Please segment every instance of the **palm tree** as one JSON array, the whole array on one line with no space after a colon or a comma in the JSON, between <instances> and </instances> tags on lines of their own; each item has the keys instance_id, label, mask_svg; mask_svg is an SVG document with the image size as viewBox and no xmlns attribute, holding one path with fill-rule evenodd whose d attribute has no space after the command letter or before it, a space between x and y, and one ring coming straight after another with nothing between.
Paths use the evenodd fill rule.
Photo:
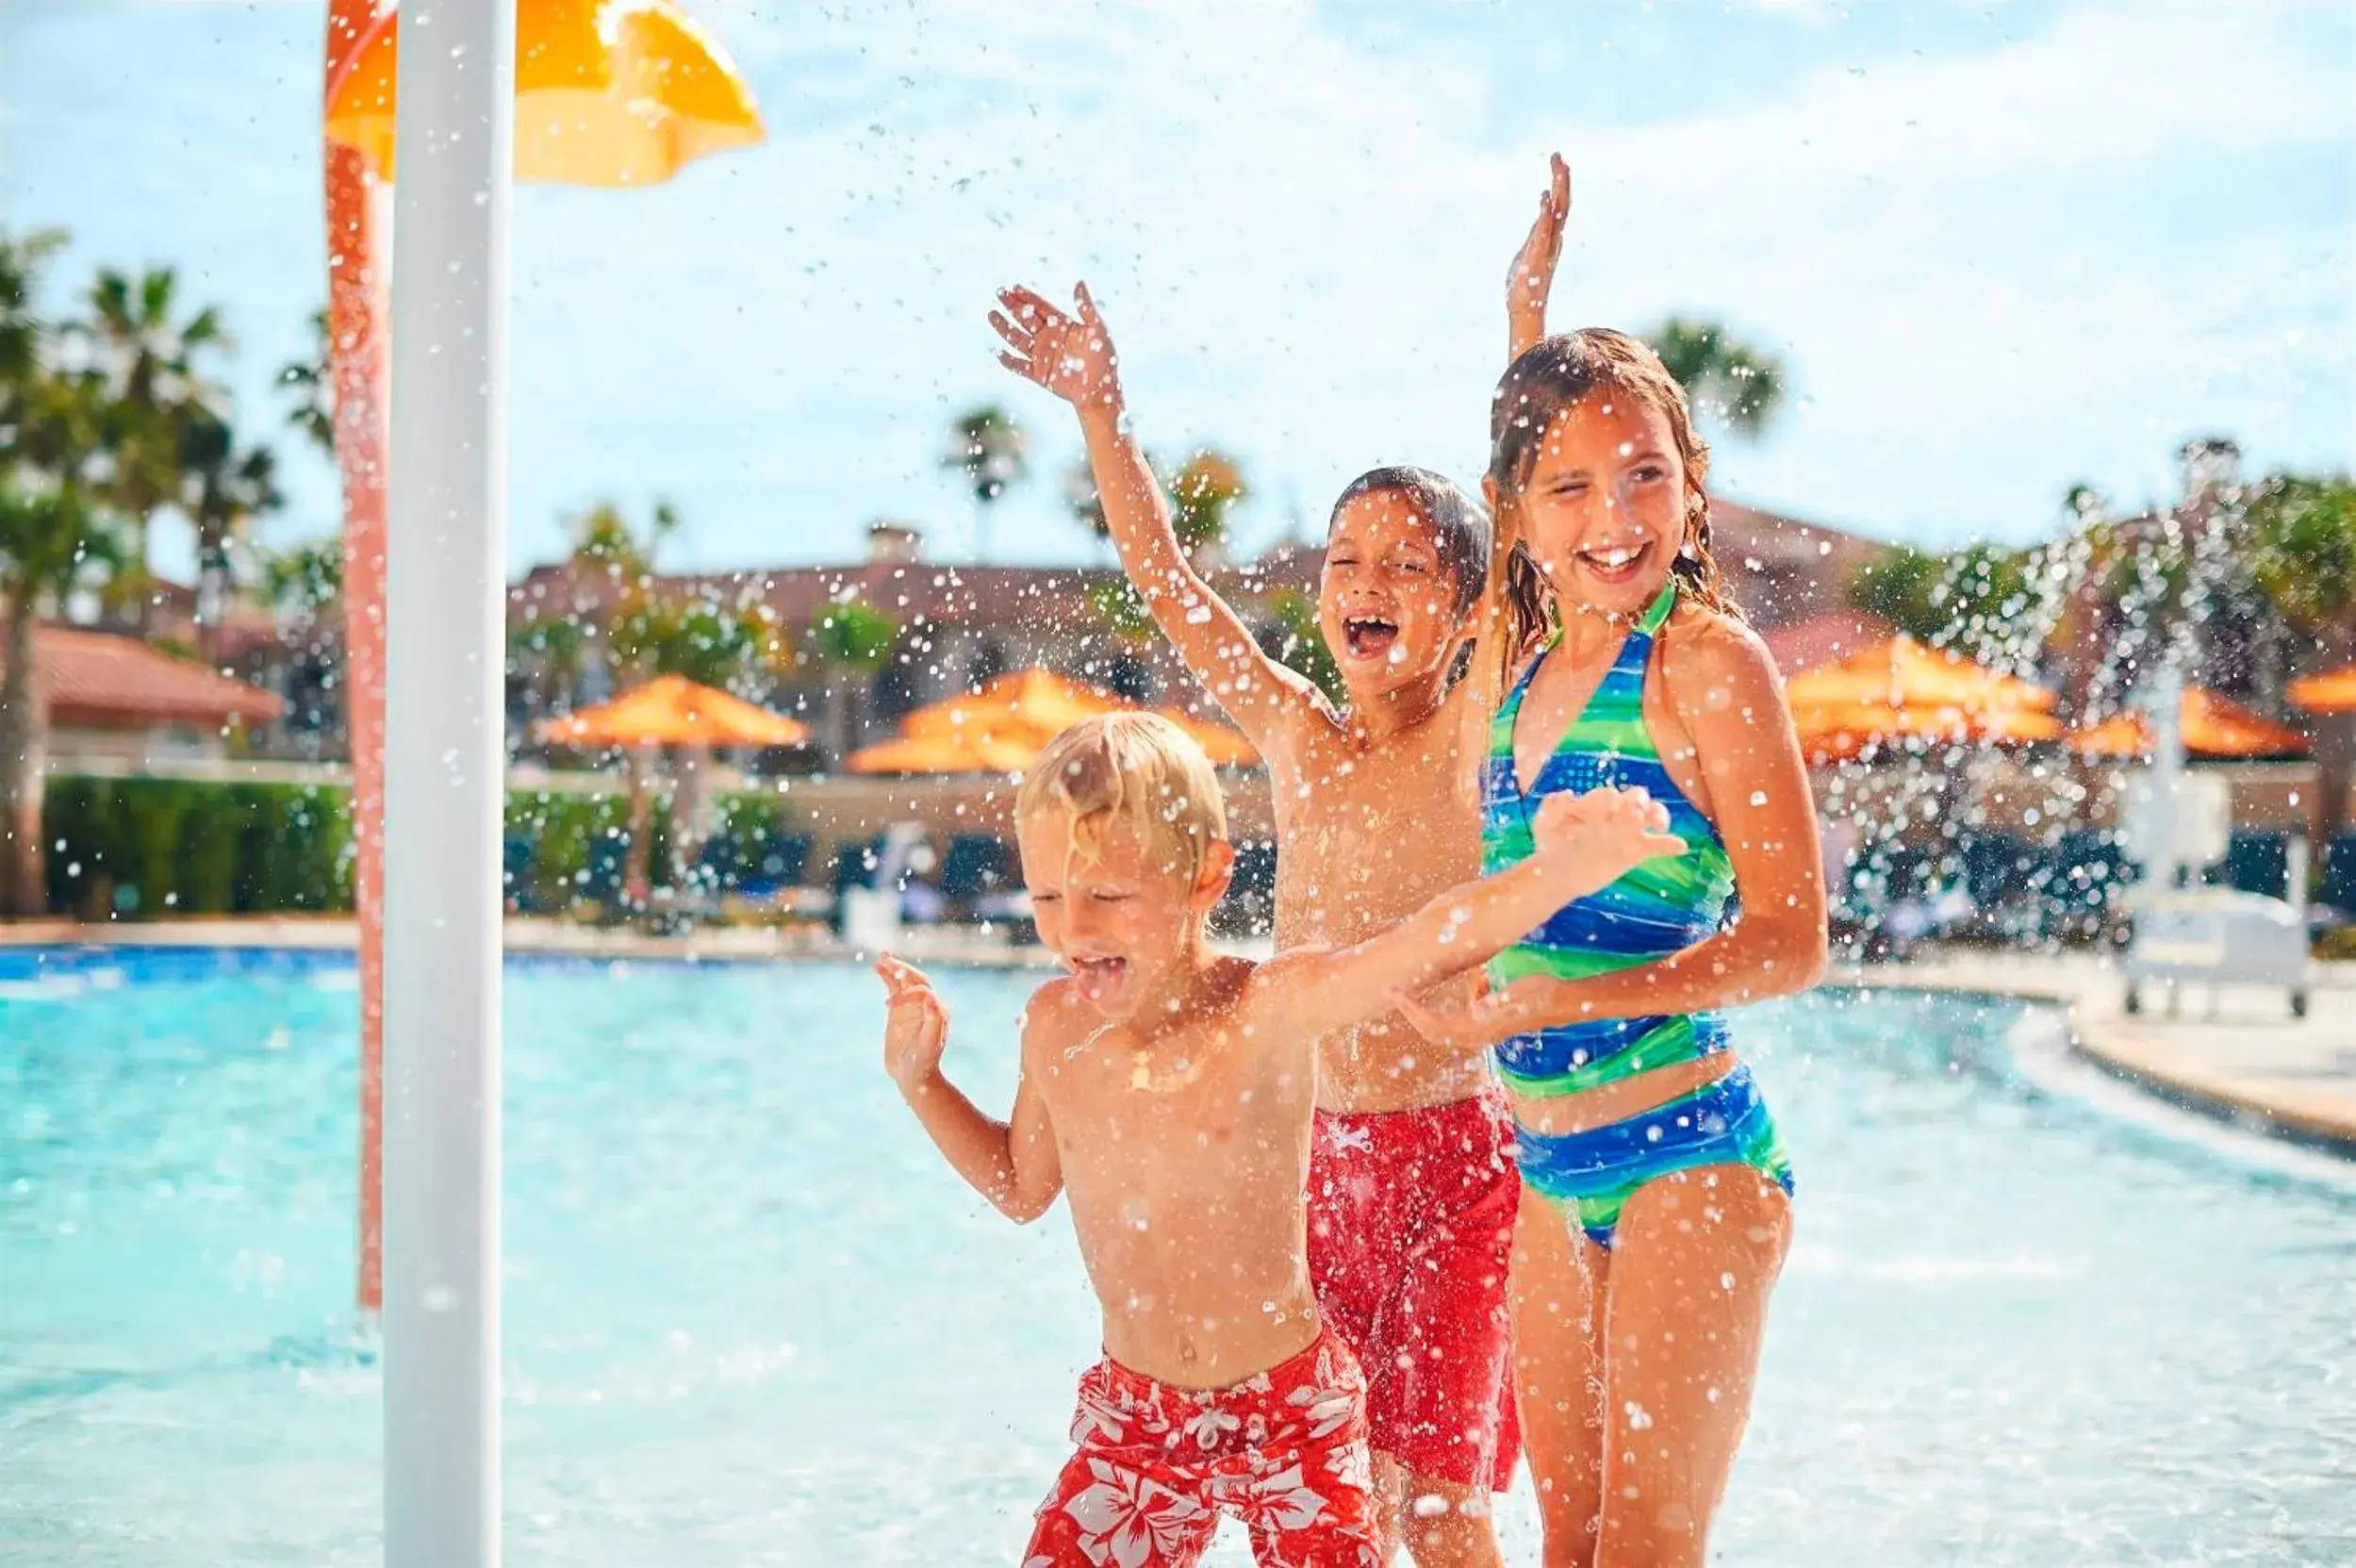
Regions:
<instances>
[{"instance_id":1,"label":"palm tree","mask_svg":"<svg viewBox=\"0 0 2356 1568\"><path fill-rule=\"evenodd\" d=\"M267 447L238 449L234 432L223 419L206 418L191 421L184 431L183 467L187 477L180 505L196 532L199 576L197 616L200 645L208 660L216 655L219 628L231 588L231 553L253 519L277 509L284 501L275 485L275 457Z\"/></svg>"},{"instance_id":2,"label":"palm tree","mask_svg":"<svg viewBox=\"0 0 2356 1568\"><path fill-rule=\"evenodd\" d=\"M1673 316L1649 335L1648 340L1669 371L1688 391L1697 412L1707 412L1744 438L1756 439L1784 399L1788 375L1775 356L1735 340L1722 323Z\"/></svg>"},{"instance_id":3,"label":"palm tree","mask_svg":"<svg viewBox=\"0 0 2356 1568\"><path fill-rule=\"evenodd\" d=\"M800 642L806 658L825 672L822 693L828 749L838 765L852 748L853 687L867 682L889 659L899 636L899 623L886 612L855 599L832 602L813 617Z\"/></svg>"},{"instance_id":4,"label":"palm tree","mask_svg":"<svg viewBox=\"0 0 2356 1568\"><path fill-rule=\"evenodd\" d=\"M1009 488L1028 478L1028 435L1008 412L995 403L978 406L952 421L950 445L942 459L942 468L961 473L970 489L976 507L978 558L986 559L990 553L989 528L992 509Z\"/></svg>"},{"instance_id":5,"label":"palm tree","mask_svg":"<svg viewBox=\"0 0 2356 1568\"><path fill-rule=\"evenodd\" d=\"M667 500L657 500L647 528L642 533L612 502L600 502L573 521L574 544L568 560L572 566L604 573L610 581L628 590L644 591L651 587L655 558L663 544L680 528L681 517L675 506Z\"/></svg>"},{"instance_id":6,"label":"palm tree","mask_svg":"<svg viewBox=\"0 0 2356 1568\"><path fill-rule=\"evenodd\" d=\"M41 488L0 483L0 602L5 602L5 671L0 673L0 914L35 916L47 906L41 821L48 724L47 703L40 691L35 634L41 612L62 602L90 572L119 567L123 556L105 519L79 485L60 484Z\"/></svg>"},{"instance_id":7,"label":"palm tree","mask_svg":"<svg viewBox=\"0 0 2356 1568\"><path fill-rule=\"evenodd\" d=\"M175 275L170 268L154 268L136 275L101 268L88 296L89 320L76 330L89 340L109 395L106 437L113 467L107 498L132 523L135 533L133 570L143 583L147 569L149 534L154 516L179 496L184 475L182 462L188 427L199 419L209 418L223 400L221 388L206 377L200 360L229 346L219 312L207 306L182 321ZM142 632L149 623L152 596L141 592L136 619Z\"/></svg>"},{"instance_id":8,"label":"palm tree","mask_svg":"<svg viewBox=\"0 0 2356 1568\"><path fill-rule=\"evenodd\" d=\"M61 231L37 231L18 240L0 229L0 432L12 431L18 423L22 405L43 369L43 358L50 336L48 324L34 312L34 298L42 268L66 240Z\"/></svg>"},{"instance_id":9,"label":"palm tree","mask_svg":"<svg viewBox=\"0 0 2356 1568\"><path fill-rule=\"evenodd\" d=\"M1201 448L1180 467L1168 484L1175 532L1190 555L1200 555L1224 544L1232 510L1252 493L1238 460L1215 448Z\"/></svg>"},{"instance_id":10,"label":"palm tree","mask_svg":"<svg viewBox=\"0 0 2356 1568\"><path fill-rule=\"evenodd\" d=\"M2356 637L2356 486L2345 474L2319 479L2277 474L2258 484L2247 506L2247 524L2253 550L2250 565L2258 583L2286 620L2310 635L2346 640Z\"/></svg>"},{"instance_id":11,"label":"palm tree","mask_svg":"<svg viewBox=\"0 0 2356 1568\"><path fill-rule=\"evenodd\" d=\"M261 563L264 587L272 609L297 622L305 624L320 619L321 612L340 596L342 557L339 542L332 537L309 540L282 551L265 553Z\"/></svg>"},{"instance_id":12,"label":"palm tree","mask_svg":"<svg viewBox=\"0 0 2356 1568\"><path fill-rule=\"evenodd\" d=\"M287 363L278 372L277 385L288 394L291 404L287 422L332 460L335 454L334 394L328 310L321 306L310 317L314 348L306 357Z\"/></svg>"},{"instance_id":13,"label":"palm tree","mask_svg":"<svg viewBox=\"0 0 2356 1568\"><path fill-rule=\"evenodd\" d=\"M1162 479L1167 464L1148 454L1147 464L1169 497L1174 529L1190 554L1224 542L1232 511L1252 493L1239 460L1217 448L1199 448L1168 480ZM1091 467L1083 456L1065 470L1063 499L1075 520L1099 537L1107 536L1109 527Z\"/></svg>"}]
</instances>

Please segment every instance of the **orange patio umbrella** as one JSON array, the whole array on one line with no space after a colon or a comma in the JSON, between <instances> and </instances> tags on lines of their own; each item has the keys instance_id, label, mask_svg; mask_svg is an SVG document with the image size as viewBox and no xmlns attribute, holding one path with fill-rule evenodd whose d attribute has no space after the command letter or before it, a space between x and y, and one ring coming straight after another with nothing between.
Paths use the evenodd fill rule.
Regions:
<instances>
[{"instance_id":1,"label":"orange patio umbrella","mask_svg":"<svg viewBox=\"0 0 2356 1568\"><path fill-rule=\"evenodd\" d=\"M1792 703L1792 718L1804 753L1814 762L1853 761L1873 748L1897 749L1912 741L1926 745L1982 744L2023 744L2059 739L2064 728L2051 714L2021 708L1970 710L1959 707L1901 706L1885 702L1837 701Z\"/></svg>"},{"instance_id":2,"label":"orange patio umbrella","mask_svg":"<svg viewBox=\"0 0 2356 1568\"><path fill-rule=\"evenodd\" d=\"M360 1306L372 1312L381 1305L382 972L382 840L387 432L385 269L381 264L376 188L392 177L398 14L375 0L329 0L324 53L323 174L335 444L343 504L344 694L352 760L361 1009L361 1169ZM520 180L607 186L656 184L708 153L758 141L765 135L749 89L721 48L669 0L512 0L516 5L516 176Z\"/></svg>"},{"instance_id":3,"label":"orange patio umbrella","mask_svg":"<svg viewBox=\"0 0 2356 1568\"><path fill-rule=\"evenodd\" d=\"M2289 701L2305 711L2321 714L2356 713L2356 664L2302 678L2290 682L2285 689Z\"/></svg>"},{"instance_id":4,"label":"orange patio umbrella","mask_svg":"<svg viewBox=\"0 0 2356 1568\"><path fill-rule=\"evenodd\" d=\"M1026 771L1041 749L1027 739L1008 739L979 732L964 735L938 734L906 735L860 750L847 759L848 767L855 773L913 775L1012 774Z\"/></svg>"},{"instance_id":5,"label":"orange patio umbrella","mask_svg":"<svg viewBox=\"0 0 2356 1568\"><path fill-rule=\"evenodd\" d=\"M856 772L1021 772L1057 734L1086 718L1119 711L1149 711L1111 692L1037 666L992 679L976 693L957 695L916 709L902 718L899 738L855 752L847 764ZM1178 709L1152 709L1179 726L1200 744L1215 767L1245 766L1258 760L1258 753L1239 732Z\"/></svg>"},{"instance_id":6,"label":"orange patio umbrella","mask_svg":"<svg viewBox=\"0 0 2356 1568\"><path fill-rule=\"evenodd\" d=\"M715 747L799 745L810 739L809 727L719 690L670 674L601 704L542 720L535 728L535 737L545 743L591 748L667 745Z\"/></svg>"},{"instance_id":7,"label":"orange patio umbrella","mask_svg":"<svg viewBox=\"0 0 2356 1568\"><path fill-rule=\"evenodd\" d=\"M1847 658L1794 676L1785 690L1804 751L1819 761L1850 760L1873 748L1917 740L1926 743L2024 743L2058 738L2063 728L2051 715L2056 697L2043 686L1989 669L1952 652L1929 648L1903 634L1858 651Z\"/></svg>"},{"instance_id":8,"label":"orange patio umbrella","mask_svg":"<svg viewBox=\"0 0 2356 1568\"><path fill-rule=\"evenodd\" d=\"M2212 759L2243 759L2301 755L2308 751L2307 740L2298 731L2267 720L2202 687L2184 686L2180 708L2183 741L2188 754ZM2119 713L2099 724L2073 732L2068 741L2083 756L2104 758L2140 758L2151 756L2156 742L2148 714L2132 711Z\"/></svg>"},{"instance_id":9,"label":"orange patio umbrella","mask_svg":"<svg viewBox=\"0 0 2356 1568\"><path fill-rule=\"evenodd\" d=\"M1932 649L1902 634L1864 649L1847 658L1797 675L1787 685L1787 697L1793 706L1848 703L1886 704L1892 707L1983 713L2017 709L2044 712L2055 707L2056 695L2041 685L1990 669L1951 651Z\"/></svg>"},{"instance_id":10,"label":"orange patio umbrella","mask_svg":"<svg viewBox=\"0 0 2356 1568\"><path fill-rule=\"evenodd\" d=\"M901 720L904 734L979 733L1011 737L1028 734L1040 744L1086 718L1133 706L1113 693L1035 666L993 678L977 692L953 696L912 711Z\"/></svg>"},{"instance_id":11,"label":"orange patio umbrella","mask_svg":"<svg viewBox=\"0 0 2356 1568\"><path fill-rule=\"evenodd\" d=\"M647 884L650 850L647 753L664 744L700 748L797 745L811 737L807 726L716 689L673 675L662 677L605 702L539 721L533 733L545 743L589 748L623 748L629 754L631 839L624 883L634 895Z\"/></svg>"}]
</instances>

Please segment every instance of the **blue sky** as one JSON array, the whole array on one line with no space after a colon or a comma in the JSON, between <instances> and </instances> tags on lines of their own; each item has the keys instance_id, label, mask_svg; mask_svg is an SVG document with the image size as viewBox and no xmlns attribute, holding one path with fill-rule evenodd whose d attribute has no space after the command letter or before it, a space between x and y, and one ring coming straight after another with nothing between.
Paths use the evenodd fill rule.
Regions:
<instances>
[{"instance_id":1,"label":"blue sky","mask_svg":"<svg viewBox=\"0 0 2356 1568\"><path fill-rule=\"evenodd\" d=\"M846 557L877 515L919 520L947 557L971 550L971 512L936 466L948 416L981 398L1003 399L1032 428L1038 477L995 525L998 555L1033 561L1087 557L1054 480L1079 447L1065 412L997 369L982 314L997 283L1092 281L1122 344L1141 431L1159 449L1210 439L1239 453L1260 490L1242 523L1247 545L1321 524L1326 501L1354 471L1402 459L1477 474L1503 335L1499 283L1553 147L1573 158L1577 197L1554 323L1647 326L1673 310L1714 314L1788 359L1795 395L1765 442L1721 442L1720 487L1732 496L1894 539L2027 538L2051 526L2066 485L2089 478L2129 503L2165 495L2185 436L2232 433L2260 467L2348 468L2356 437L2356 14L2341 4L1900 4L1198 0L848 0L832 6L688 0L735 54L760 94L772 139L649 192L525 189L515 205L512 557L519 565L562 549L561 515L599 498L676 497L688 519L675 562L717 566ZM275 421L268 382L322 292L315 123L321 8L309 0L0 0L0 219L74 230L73 283L95 261L173 261L237 329L236 392L251 421ZM324 466L287 443L296 503L269 532L283 539L329 527L334 495Z\"/></svg>"}]
</instances>

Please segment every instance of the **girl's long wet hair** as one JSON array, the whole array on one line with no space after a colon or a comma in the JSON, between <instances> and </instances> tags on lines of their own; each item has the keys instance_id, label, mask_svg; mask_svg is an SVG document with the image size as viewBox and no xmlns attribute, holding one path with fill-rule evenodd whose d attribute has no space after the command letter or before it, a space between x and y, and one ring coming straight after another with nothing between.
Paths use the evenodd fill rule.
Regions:
<instances>
[{"instance_id":1,"label":"girl's long wet hair","mask_svg":"<svg viewBox=\"0 0 2356 1568\"><path fill-rule=\"evenodd\" d=\"M1583 399L1597 391L1640 400L1658 411L1670 425L1685 476L1684 539L1671 568L1687 596L1723 615L1741 617L1711 553L1710 504L1706 485L1709 447L1695 432L1687 395L1650 346L1610 328L1589 328L1542 339L1518 356L1501 379L1492 402L1490 475L1495 486L1500 522L1510 525L1515 541L1505 569L1503 655L1509 664L1526 655L1535 642L1554 631L1557 615L1555 592L1521 537L1519 508L1546 431Z\"/></svg>"}]
</instances>

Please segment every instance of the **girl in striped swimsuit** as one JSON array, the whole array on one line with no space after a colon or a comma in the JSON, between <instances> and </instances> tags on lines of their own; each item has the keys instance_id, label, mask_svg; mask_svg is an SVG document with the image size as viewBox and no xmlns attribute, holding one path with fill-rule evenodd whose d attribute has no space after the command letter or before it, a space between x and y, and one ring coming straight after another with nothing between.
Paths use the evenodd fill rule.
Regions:
<instances>
[{"instance_id":1,"label":"girl in striped swimsuit","mask_svg":"<svg viewBox=\"0 0 2356 1568\"><path fill-rule=\"evenodd\" d=\"M1485 788L1484 862L1493 871L1530 853L1530 818L1544 796L1613 784L1641 786L1668 807L1684 848L1568 906L1491 966L1491 994L1464 1013L1407 1006L1423 1034L1464 1048L1492 1043L1514 1114L1523 1189L1511 1273L1523 1440L1540 1498L1548 1565L1698 1564L1746 1422L1770 1294L1788 1243L1792 1172L1773 1121L1719 1010L1812 986L1825 964L1825 909L1813 812L1804 764L1771 660L1726 598L1710 553L1705 446L1694 435L1684 393L1648 348L1618 332L1593 329L1541 340L1516 358L1496 394L1489 491L1501 544L1512 540L1511 624L1500 643L1523 661L1492 727Z\"/></svg>"}]
</instances>

